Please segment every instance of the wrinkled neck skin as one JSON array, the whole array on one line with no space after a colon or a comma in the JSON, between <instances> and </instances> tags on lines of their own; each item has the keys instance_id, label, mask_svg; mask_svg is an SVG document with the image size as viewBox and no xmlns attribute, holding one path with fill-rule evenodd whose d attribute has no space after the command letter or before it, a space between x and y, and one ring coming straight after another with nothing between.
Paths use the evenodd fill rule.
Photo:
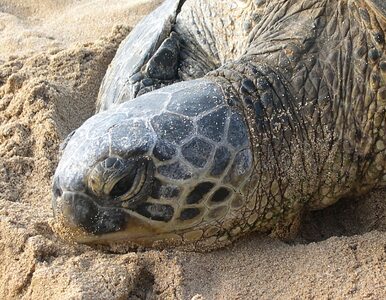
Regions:
<instances>
[{"instance_id":1,"label":"wrinkled neck skin","mask_svg":"<svg viewBox=\"0 0 386 300\"><path fill-rule=\"evenodd\" d=\"M385 131L386 75L385 32L386 20L372 11L372 7L365 1L291 1L272 1L262 9L260 20L249 33L250 46L239 60L226 64L207 75L222 85L232 105L239 106L248 121L254 155L254 171L246 191L247 203L244 214L249 225L263 231L294 224L303 209L319 209L330 205L341 198L365 192L372 188L386 185Z\"/></svg>"}]
</instances>

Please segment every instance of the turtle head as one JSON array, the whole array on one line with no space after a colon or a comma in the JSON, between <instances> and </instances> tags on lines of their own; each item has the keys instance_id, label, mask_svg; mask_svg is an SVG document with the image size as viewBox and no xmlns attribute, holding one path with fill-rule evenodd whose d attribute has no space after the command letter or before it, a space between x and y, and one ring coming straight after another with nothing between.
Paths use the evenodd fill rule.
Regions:
<instances>
[{"instance_id":1,"label":"turtle head","mask_svg":"<svg viewBox=\"0 0 386 300\"><path fill-rule=\"evenodd\" d=\"M53 207L60 229L78 242L99 243L123 240L142 245L151 245L156 241L170 243L203 240L229 231L219 226L235 215L235 211L243 208L244 190L253 165L247 127L242 114L227 104L219 85L207 80L196 80L176 84L144 95L97 114L89 119L67 139L53 182Z\"/></svg>"}]
</instances>

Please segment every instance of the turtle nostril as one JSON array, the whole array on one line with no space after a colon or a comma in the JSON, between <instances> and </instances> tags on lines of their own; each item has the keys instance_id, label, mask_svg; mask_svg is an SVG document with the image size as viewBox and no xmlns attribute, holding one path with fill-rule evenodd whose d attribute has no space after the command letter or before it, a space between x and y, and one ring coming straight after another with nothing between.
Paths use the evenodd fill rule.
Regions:
<instances>
[{"instance_id":1,"label":"turtle nostril","mask_svg":"<svg viewBox=\"0 0 386 300\"><path fill-rule=\"evenodd\" d=\"M57 198L62 196L63 192L61 188L60 189L59 178L57 177L55 177L53 182L52 191L54 198Z\"/></svg>"},{"instance_id":2,"label":"turtle nostril","mask_svg":"<svg viewBox=\"0 0 386 300\"><path fill-rule=\"evenodd\" d=\"M61 188L57 187L55 187L53 193L55 198L60 197L62 196L63 192Z\"/></svg>"}]
</instances>

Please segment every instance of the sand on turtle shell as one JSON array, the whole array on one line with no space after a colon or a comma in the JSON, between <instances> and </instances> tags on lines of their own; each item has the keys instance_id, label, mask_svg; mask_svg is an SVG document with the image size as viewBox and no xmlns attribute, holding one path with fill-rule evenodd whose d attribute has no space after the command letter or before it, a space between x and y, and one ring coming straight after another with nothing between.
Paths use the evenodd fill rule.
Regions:
<instances>
[{"instance_id":1,"label":"sand on turtle shell","mask_svg":"<svg viewBox=\"0 0 386 300\"><path fill-rule=\"evenodd\" d=\"M51 230L52 214L50 204L50 181L58 160L58 146L68 133L92 115L100 82L120 42L140 18L162 1L42 0L27 1L17 0L0 0L0 267L0 299L312 299L380 299L386 296L386 191L376 191L364 197L344 200L325 210L311 213L305 216L305 223L297 240L287 243L253 233L229 247L209 253L187 253L173 250L133 252L119 254L97 250L87 246L66 243L57 237Z\"/></svg>"}]
</instances>

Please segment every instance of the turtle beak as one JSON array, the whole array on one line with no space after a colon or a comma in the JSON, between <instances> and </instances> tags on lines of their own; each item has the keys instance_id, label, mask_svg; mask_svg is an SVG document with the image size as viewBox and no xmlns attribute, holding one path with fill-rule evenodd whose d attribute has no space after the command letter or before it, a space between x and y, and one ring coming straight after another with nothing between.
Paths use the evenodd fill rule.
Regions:
<instances>
[{"instance_id":1,"label":"turtle beak","mask_svg":"<svg viewBox=\"0 0 386 300\"><path fill-rule=\"evenodd\" d=\"M167 233L168 229L163 222L153 221L149 221L138 215L135 212L129 211L130 216L127 221L125 229L118 231L99 235L81 234L73 235L72 239L80 243L91 244L95 243L102 244L109 244L112 242L118 243L122 242L126 245L134 247L142 246L149 247L154 247L156 243L166 242L166 244L181 243L181 237L177 234L171 233Z\"/></svg>"},{"instance_id":2,"label":"turtle beak","mask_svg":"<svg viewBox=\"0 0 386 300\"><path fill-rule=\"evenodd\" d=\"M65 239L81 243L108 243L112 241L124 241L130 244L137 245L150 246L156 241L168 239L174 241L182 239L177 235L164 233L170 230L164 222L154 221L150 221L137 213L124 208L114 207L103 207L99 205L89 196L81 192L73 192L65 191L63 192L54 185L54 191L52 201L53 210L56 221L53 226L54 230Z\"/></svg>"},{"instance_id":3,"label":"turtle beak","mask_svg":"<svg viewBox=\"0 0 386 300\"><path fill-rule=\"evenodd\" d=\"M95 235L99 235L123 230L126 226L129 216L123 209L100 207L92 198L85 194L80 192L70 192L66 191L59 196L54 195L52 204L55 216L58 219L67 227L81 229L87 233L91 233Z\"/></svg>"}]
</instances>

